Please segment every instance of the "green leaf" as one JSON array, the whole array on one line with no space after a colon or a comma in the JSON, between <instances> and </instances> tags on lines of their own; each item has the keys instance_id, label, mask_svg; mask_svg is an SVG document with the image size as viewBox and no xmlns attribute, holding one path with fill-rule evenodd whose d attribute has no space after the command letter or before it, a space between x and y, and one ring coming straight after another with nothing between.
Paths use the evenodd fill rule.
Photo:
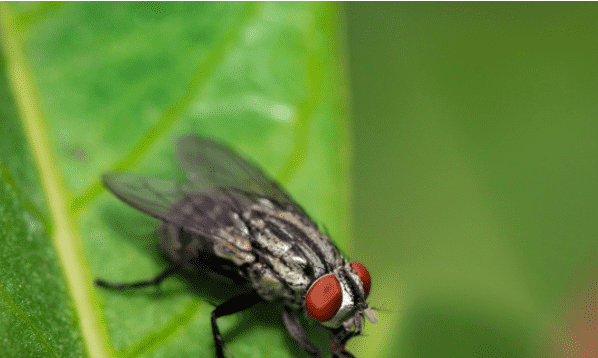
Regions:
<instances>
[{"instance_id":1,"label":"green leaf","mask_svg":"<svg viewBox=\"0 0 598 358\"><path fill-rule=\"evenodd\" d=\"M76 312L74 311L58 258L49 239L49 227L45 216L41 216L34 210L30 211L26 208L33 208L32 204L26 199L26 195L16 187L15 181L3 166L0 181L0 242L2 246L0 253L0 336L2 340L0 355L7 357L40 356L53 357L81 356L84 350L78 325Z\"/></svg>"},{"instance_id":2,"label":"green leaf","mask_svg":"<svg viewBox=\"0 0 598 358\"><path fill-rule=\"evenodd\" d=\"M183 178L176 164L172 146L178 135L200 133L230 144L283 184L317 221L324 224L342 248L349 248L349 155L346 89L337 4L313 3L0 3L0 33L2 41L0 84L1 138L0 237L2 241L0 293L0 356L185 357L214 357L214 346L209 320L213 304L230 297L229 289L193 275L178 275L165 281L160 290L146 289L133 292L114 292L95 288L91 281L97 277L118 282L153 278L167 263L156 248L154 233L161 223L128 207L104 190L99 180L101 174L114 169L176 179ZM218 321L229 350L236 357L305 357L283 327L280 310L265 305Z\"/></svg>"}]
</instances>

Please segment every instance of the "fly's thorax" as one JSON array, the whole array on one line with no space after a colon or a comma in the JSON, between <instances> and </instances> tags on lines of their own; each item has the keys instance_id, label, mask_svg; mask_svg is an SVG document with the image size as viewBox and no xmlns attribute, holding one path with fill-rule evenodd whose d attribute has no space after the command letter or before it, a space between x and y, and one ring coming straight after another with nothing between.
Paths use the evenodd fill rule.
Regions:
<instances>
[{"instance_id":1,"label":"fly's thorax","mask_svg":"<svg viewBox=\"0 0 598 358\"><path fill-rule=\"evenodd\" d=\"M336 247L328 237L320 232L317 226L306 216L283 207L267 198L260 198L244 214L244 218L253 224L267 237L271 245L280 247L279 241L288 246L294 246L301 254L288 257L289 260L296 259L296 264L312 267L316 277L343 264L342 256Z\"/></svg>"}]
</instances>

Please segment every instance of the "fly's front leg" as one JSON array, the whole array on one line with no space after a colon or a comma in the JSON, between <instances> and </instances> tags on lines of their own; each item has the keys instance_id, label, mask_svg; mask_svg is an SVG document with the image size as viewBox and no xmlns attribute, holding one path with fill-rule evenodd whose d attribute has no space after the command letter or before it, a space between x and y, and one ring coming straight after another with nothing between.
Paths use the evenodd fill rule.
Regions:
<instances>
[{"instance_id":1,"label":"fly's front leg","mask_svg":"<svg viewBox=\"0 0 598 358\"><path fill-rule=\"evenodd\" d=\"M148 280L129 283L115 283L109 282L99 279L95 279L95 284L98 286L115 290L122 290L133 289L150 286L157 286L166 278L173 274L181 268L181 265L173 265L167 268L161 273L157 276L152 279Z\"/></svg>"},{"instance_id":2,"label":"fly's front leg","mask_svg":"<svg viewBox=\"0 0 598 358\"><path fill-rule=\"evenodd\" d=\"M339 335L333 334L330 335L330 340L332 351L332 358L356 358L353 354L345 350L345 346L349 339L353 337L353 334L349 333L350 334L343 334Z\"/></svg>"},{"instance_id":3,"label":"fly's front leg","mask_svg":"<svg viewBox=\"0 0 598 358\"><path fill-rule=\"evenodd\" d=\"M283 315L283 320L288 331L291 336L296 340L299 345L309 353L312 357L319 358L320 354L319 349L315 345L310 339L303 328L300 319L294 311L287 307L285 307L282 313Z\"/></svg>"},{"instance_id":4,"label":"fly's front leg","mask_svg":"<svg viewBox=\"0 0 598 358\"><path fill-rule=\"evenodd\" d=\"M220 317L229 315L243 311L262 301L261 297L254 291L248 294L236 296L221 304L212 311L211 318L211 322L216 349L216 354L217 358L225 358L224 351L225 345L218 328L216 320Z\"/></svg>"},{"instance_id":5,"label":"fly's front leg","mask_svg":"<svg viewBox=\"0 0 598 358\"><path fill-rule=\"evenodd\" d=\"M342 351L337 353L333 353L333 358L355 358L355 356L349 352L345 350Z\"/></svg>"}]
</instances>

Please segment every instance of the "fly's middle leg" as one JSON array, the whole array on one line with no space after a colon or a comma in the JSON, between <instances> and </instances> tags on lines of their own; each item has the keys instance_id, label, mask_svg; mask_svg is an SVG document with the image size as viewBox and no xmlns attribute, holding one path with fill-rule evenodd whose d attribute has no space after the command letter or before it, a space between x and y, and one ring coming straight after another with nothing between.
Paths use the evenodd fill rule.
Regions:
<instances>
[{"instance_id":1,"label":"fly's middle leg","mask_svg":"<svg viewBox=\"0 0 598 358\"><path fill-rule=\"evenodd\" d=\"M217 358L225 358L224 352L225 348L225 345L218 328L216 320L220 317L229 315L243 311L262 301L261 297L254 291L247 294L236 296L221 304L215 308L211 315L211 322L216 348L216 354Z\"/></svg>"}]
</instances>

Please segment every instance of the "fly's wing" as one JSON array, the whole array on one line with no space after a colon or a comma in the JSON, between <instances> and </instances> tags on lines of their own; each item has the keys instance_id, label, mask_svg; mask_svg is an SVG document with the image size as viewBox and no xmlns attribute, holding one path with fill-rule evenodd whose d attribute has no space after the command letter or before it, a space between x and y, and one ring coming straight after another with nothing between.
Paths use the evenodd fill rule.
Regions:
<instances>
[{"instance_id":1,"label":"fly's wing","mask_svg":"<svg viewBox=\"0 0 598 358\"><path fill-rule=\"evenodd\" d=\"M120 199L135 208L167 223L163 228L164 232L161 239L161 245L175 262L190 263L206 253L213 254L238 266L256 260L251 251L250 237L247 229L238 218L244 197L234 197L205 185L200 192L194 187L168 180L141 176L125 173L109 173L102 176L104 185ZM179 228L188 233L199 235L204 240L198 240L192 235L185 234Z\"/></svg>"},{"instance_id":2,"label":"fly's wing","mask_svg":"<svg viewBox=\"0 0 598 358\"><path fill-rule=\"evenodd\" d=\"M113 194L126 203L139 210L163 221L185 229L195 233L210 237L219 229L234 226L235 222L231 221L231 213L241 213L243 208L239 206L244 198L239 196L236 200L233 196L225 194L207 186L198 191L196 187L164 179L140 176L133 174L112 172L102 176L104 184Z\"/></svg>"},{"instance_id":3,"label":"fly's wing","mask_svg":"<svg viewBox=\"0 0 598 358\"><path fill-rule=\"evenodd\" d=\"M298 214L308 217L304 210L292 200L293 199L273 181L266 176L262 171L226 146L206 138L194 135L188 135L179 139L176 146L176 150L179 161L188 179L198 187L201 192L206 191L210 188L230 188L237 189L243 192L265 196L275 200L284 206L289 206Z\"/></svg>"},{"instance_id":4,"label":"fly's wing","mask_svg":"<svg viewBox=\"0 0 598 358\"><path fill-rule=\"evenodd\" d=\"M107 188L116 196L123 201L133 207L147 214L164 221L168 221L169 214L174 206L183 200L186 194L186 189L184 184L175 182L170 180L141 176L133 174L112 172L102 175L103 184Z\"/></svg>"}]
</instances>

